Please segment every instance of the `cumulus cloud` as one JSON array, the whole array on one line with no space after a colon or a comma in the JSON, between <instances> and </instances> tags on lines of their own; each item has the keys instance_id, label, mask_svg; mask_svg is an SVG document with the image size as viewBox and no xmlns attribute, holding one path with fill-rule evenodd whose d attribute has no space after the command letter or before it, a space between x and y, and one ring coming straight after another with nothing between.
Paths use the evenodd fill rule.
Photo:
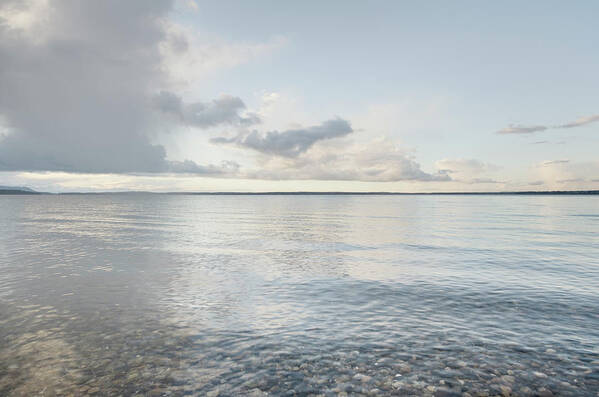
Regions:
<instances>
[{"instance_id":1,"label":"cumulus cloud","mask_svg":"<svg viewBox=\"0 0 599 397\"><path fill-rule=\"evenodd\" d=\"M511 125L507 127L497 131L498 134L530 134L543 131L550 129L567 129L579 127L599 121L599 115L593 115L589 116L582 117L572 122L564 124L552 126L537 125L535 126ZM536 143L546 143L546 141L542 141L540 142L533 142Z\"/></svg>"},{"instance_id":2,"label":"cumulus cloud","mask_svg":"<svg viewBox=\"0 0 599 397\"><path fill-rule=\"evenodd\" d=\"M223 95L209 102L202 102L184 103L181 97L169 91L161 91L158 95L153 98L154 105L164 113L171 115L178 121L187 125L202 128L208 128L223 124L246 126L259 123L260 119L256 114L250 113L243 115L242 114L246 107L244 103L240 98L228 95Z\"/></svg>"},{"instance_id":3,"label":"cumulus cloud","mask_svg":"<svg viewBox=\"0 0 599 397\"><path fill-rule=\"evenodd\" d=\"M59 171L75 173L170 173L242 178L395 181L403 180L444 181L452 179L446 172L426 173L412 158L388 142L348 145L333 139L349 136L354 130L347 120L336 118L311 126L262 132L248 129L262 120L257 114L249 112L241 99L234 96L222 96L210 101L185 101L177 91L210 71L238 64L281 45L285 39L277 38L265 44L247 44L231 45L218 40L205 40L188 28L180 27L167 19L173 3L167 1L156 3L143 0L88 2L69 0L34 0L20 1L6 0L0 6L0 151L0 171ZM236 162L202 165L190 160L176 161L169 159L165 148L152 140L171 125L186 125L202 129L224 126L237 130L235 137L215 137L212 142L244 148L259 154L258 167L244 170ZM320 147L327 142L335 143L334 147Z\"/></svg>"},{"instance_id":4,"label":"cumulus cloud","mask_svg":"<svg viewBox=\"0 0 599 397\"><path fill-rule=\"evenodd\" d=\"M169 2L153 3L134 1L123 3L114 1L96 2L57 1L48 3L43 19L32 22L37 33L34 39L24 27L11 23L10 15L0 26L0 110L11 132L0 143L0 168L6 170L60 170L80 172L162 171L166 168L164 148L151 143L145 131L151 128L150 119L145 108L147 93L151 91L153 83L161 81L160 60L156 45L163 36L160 21L169 9ZM3 9L15 7L16 2L9 1L2 4Z\"/></svg>"},{"instance_id":5,"label":"cumulus cloud","mask_svg":"<svg viewBox=\"0 0 599 397\"><path fill-rule=\"evenodd\" d=\"M248 125L258 121L257 117L246 112L244 103L237 97L225 96L206 102L185 103L169 89L173 88L172 68L176 53L184 59L189 52L198 53L184 37L173 35L168 16L172 6L171 1L151 2L143 0L120 1L114 0L83 2L72 0L5 0L0 5L0 151L0 170L27 170L99 173L132 173L188 172L219 175L232 169L228 167L169 161L165 148L152 140L172 123L181 122L203 128L218 125Z\"/></svg>"},{"instance_id":6,"label":"cumulus cloud","mask_svg":"<svg viewBox=\"0 0 599 397\"><path fill-rule=\"evenodd\" d=\"M329 147L315 147L304 155L296 157L272 156L266 157L260 168L246 173L247 178L277 180L285 179L304 180L348 180L382 182L409 181L424 181L429 182L438 181L442 182L451 180L450 176L444 172L428 173L422 170L418 163L388 139L377 139L368 143L356 143L334 150Z\"/></svg>"},{"instance_id":7,"label":"cumulus cloud","mask_svg":"<svg viewBox=\"0 0 599 397\"><path fill-rule=\"evenodd\" d=\"M218 137L211 140L214 143L227 144L234 144L240 147L251 149L266 154L287 157L296 157L311 148L316 142L345 136L353 132L353 130L349 122L340 118L330 120L326 121L319 125L305 128L292 129L283 131L272 131L264 133L254 130L250 132L242 133L232 138Z\"/></svg>"},{"instance_id":8,"label":"cumulus cloud","mask_svg":"<svg viewBox=\"0 0 599 397\"><path fill-rule=\"evenodd\" d=\"M561 189L565 183L568 188L577 189L584 189L588 188L589 176L599 175L599 161L583 162L564 160L552 160L550 161L543 161L532 165L531 170L533 180L543 181L545 185L552 189Z\"/></svg>"}]
</instances>

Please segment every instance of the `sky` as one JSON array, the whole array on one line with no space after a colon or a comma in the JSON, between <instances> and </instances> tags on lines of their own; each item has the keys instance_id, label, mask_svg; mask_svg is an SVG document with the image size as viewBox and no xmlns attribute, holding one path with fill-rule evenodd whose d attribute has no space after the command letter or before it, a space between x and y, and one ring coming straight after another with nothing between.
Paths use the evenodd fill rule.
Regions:
<instances>
[{"instance_id":1,"label":"sky","mask_svg":"<svg viewBox=\"0 0 599 397\"><path fill-rule=\"evenodd\" d=\"M401 192L557 190L599 189L599 29L596 22L599 6L597 1L514 1L492 2L468 1L304 1L300 2L203 0L156 1L0 0L0 185L25 186L44 191L378 191Z\"/></svg>"}]
</instances>

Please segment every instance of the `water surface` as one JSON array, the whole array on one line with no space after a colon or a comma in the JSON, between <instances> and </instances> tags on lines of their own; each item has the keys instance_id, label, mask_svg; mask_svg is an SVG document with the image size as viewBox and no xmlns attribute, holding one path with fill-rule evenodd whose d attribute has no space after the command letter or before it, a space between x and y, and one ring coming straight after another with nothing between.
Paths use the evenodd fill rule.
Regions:
<instances>
[{"instance_id":1,"label":"water surface","mask_svg":"<svg viewBox=\"0 0 599 397\"><path fill-rule=\"evenodd\" d=\"M0 395L252 395L532 395L599 395L599 196L216 196L116 194L102 195L0 197Z\"/></svg>"}]
</instances>

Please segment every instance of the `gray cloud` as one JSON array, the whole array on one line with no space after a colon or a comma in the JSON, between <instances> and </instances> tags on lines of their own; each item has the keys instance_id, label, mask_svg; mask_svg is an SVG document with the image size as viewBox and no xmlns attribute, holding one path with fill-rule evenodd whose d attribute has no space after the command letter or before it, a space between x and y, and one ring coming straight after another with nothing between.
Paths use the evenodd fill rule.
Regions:
<instances>
[{"instance_id":1,"label":"gray cloud","mask_svg":"<svg viewBox=\"0 0 599 397\"><path fill-rule=\"evenodd\" d=\"M281 132L277 131L273 131L262 133L255 130L247 133L243 133L232 138L218 137L211 140L214 143L227 144L232 144L257 151L266 154L287 157L296 157L305 152L317 142L320 141L345 136L353 132L353 130L349 122L340 118L324 121L321 125L298 129L285 130Z\"/></svg>"},{"instance_id":2,"label":"gray cloud","mask_svg":"<svg viewBox=\"0 0 599 397\"><path fill-rule=\"evenodd\" d=\"M181 163L168 161L165 147L152 143L150 137L159 133L166 120L152 105L154 95L169 84L163 65L160 44L166 37L164 21L173 5L170 1L152 2L137 0L122 2L117 0L93 1L58 0L50 2L40 18L34 19L30 27L21 26L9 17L14 10L28 12L28 2L6 0L0 6L0 14L5 16L0 23L0 118L8 132L0 137L0 171L32 170L102 173L159 172L190 172L211 174L224 171L214 166L201 166L189 161ZM222 97L210 103L185 105L166 95L161 103L164 111L182 110L189 122L198 125L212 125L229 122L245 122L238 112L245 106L238 98ZM182 44L179 51L187 51Z\"/></svg>"},{"instance_id":3,"label":"gray cloud","mask_svg":"<svg viewBox=\"0 0 599 397\"><path fill-rule=\"evenodd\" d=\"M179 121L187 125L203 128L208 128L223 124L246 126L259 123L261 119L256 115L251 113L243 117L241 113L246 107L244 103L240 98L226 95L220 97L209 102L202 102L184 103L180 96L168 91L161 91L158 95L153 98L153 102L156 107L163 112L175 117Z\"/></svg>"},{"instance_id":4,"label":"gray cloud","mask_svg":"<svg viewBox=\"0 0 599 397\"><path fill-rule=\"evenodd\" d=\"M168 172L175 173L200 174L214 176L233 176L238 173L240 166L236 162L228 161L224 161L219 165L199 165L194 162L189 160L183 161L168 161Z\"/></svg>"},{"instance_id":5,"label":"gray cloud","mask_svg":"<svg viewBox=\"0 0 599 397\"><path fill-rule=\"evenodd\" d=\"M499 134L530 134L535 132L544 131L548 128L544 126L529 126L515 125L511 125L496 132Z\"/></svg>"},{"instance_id":6,"label":"gray cloud","mask_svg":"<svg viewBox=\"0 0 599 397\"><path fill-rule=\"evenodd\" d=\"M536 181L535 181L528 183L528 185L533 186L537 186L544 185L545 183L544 181L540 180Z\"/></svg>"},{"instance_id":7,"label":"gray cloud","mask_svg":"<svg viewBox=\"0 0 599 397\"><path fill-rule=\"evenodd\" d=\"M163 38L159 20L168 11L170 4L139 1L123 3L117 1L95 2L56 1L51 3L46 21L40 21L38 37L31 37L19 29L11 27L7 22L0 24L0 110L11 133L0 142L0 170L55 170L89 172L162 171L165 167L165 151L163 147L151 144L144 132L151 124L144 106L152 81L161 81L161 75L157 67L160 61L156 43Z\"/></svg>"}]
</instances>

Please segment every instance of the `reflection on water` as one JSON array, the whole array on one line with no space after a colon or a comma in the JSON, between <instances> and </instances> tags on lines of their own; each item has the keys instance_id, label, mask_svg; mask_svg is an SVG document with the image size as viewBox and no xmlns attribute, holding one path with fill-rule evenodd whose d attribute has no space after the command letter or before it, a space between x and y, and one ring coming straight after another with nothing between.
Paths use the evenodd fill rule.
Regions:
<instances>
[{"instance_id":1,"label":"reflection on water","mask_svg":"<svg viewBox=\"0 0 599 397\"><path fill-rule=\"evenodd\" d=\"M389 395L598 395L599 386L599 197L529 196L189 196L133 195L0 197L0 395L159 395Z\"/></svg>"}]
</instances>

